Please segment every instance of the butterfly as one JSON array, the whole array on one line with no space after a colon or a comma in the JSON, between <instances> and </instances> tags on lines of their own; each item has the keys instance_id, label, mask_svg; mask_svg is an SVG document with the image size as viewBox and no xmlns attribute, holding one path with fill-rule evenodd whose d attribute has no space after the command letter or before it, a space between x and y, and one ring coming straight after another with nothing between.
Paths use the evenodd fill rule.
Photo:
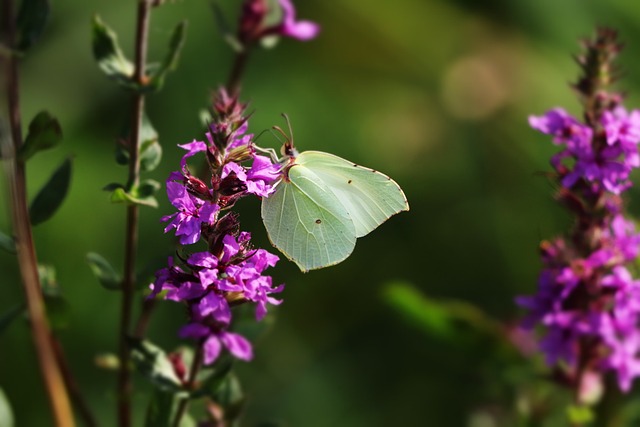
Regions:
<instances>
[{"instance_id":1,"label":"butterfly","mask_svg":"<svg viewBox=\"0 0 640 427\"><path fill-rule=\"evenodd\" d=\"M284 153L282 175L275 185L275 192L262 200L261 215L271 243L304 272L334 265L346 259L354 250L357 238L367 235L393 215L410 209L407 200L400 186L388 176L372 169L364 167L332 154L319 151L306 151L298 153L290 138L283 146ZM273 127L283 133L279 128Z\"/></svg>"}]
</instances>

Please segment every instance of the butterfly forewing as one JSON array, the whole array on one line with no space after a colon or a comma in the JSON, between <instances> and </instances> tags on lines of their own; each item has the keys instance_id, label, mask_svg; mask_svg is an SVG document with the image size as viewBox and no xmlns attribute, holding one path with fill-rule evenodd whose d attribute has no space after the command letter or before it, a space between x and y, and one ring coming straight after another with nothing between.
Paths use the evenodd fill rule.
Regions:
<instances>
[{"instance_id":1,"label":"butterfly forewing","mask_svg":"<svg viewBox=\"0 0 640 427\"><path fill-rule=\"evenodd\" d=\"M351 162L331 154L317 151L307 151L300 154L296 159L296 163L311 170L320 181L322 186L328 188L333 192L350 216L354 224L357 237L362 237L376 228L390 217L409 208L406 198L398 184L386 175L368 168L357 165Z\"/></svg>"},{"instance_id":2,"label":"butterfly forewing","mask_svg":"<svg viewBox=\"0 0 640 427\"><path fill-rule=\"evenodd\" d=\"M262 200L262 217L271 242L304 271L333 265L347 258L355 246L355 226L344 206L335 194L321 182L314 172L307 168L295 165L289 171L289 182L284 180L279 183L274 194Z\"/></svg>"}]
</instances>

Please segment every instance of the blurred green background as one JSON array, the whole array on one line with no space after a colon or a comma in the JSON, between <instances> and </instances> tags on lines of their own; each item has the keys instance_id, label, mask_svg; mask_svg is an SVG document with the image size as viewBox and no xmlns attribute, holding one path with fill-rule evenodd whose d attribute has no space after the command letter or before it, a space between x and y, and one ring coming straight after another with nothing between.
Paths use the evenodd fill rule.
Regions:
<instances>
[{"instance_id":1,"label":"blurred green background","mask_svg":"<svg viewBox=\"0 0 640 427\"><path fill-rule=\"evenodd\" d=\"M634 0L589 1L585 0L396 0L392 2L375 0L298 1L298 16L320 22L323 33L308 44L285 39L274 49L256 51L249 64L242 94L255 111L249 127L254 134L283 122L279 113L286 112L291 119L298 148L327 151L387 173L402 186L412 207L358 242L354 255L338 266L305 274L284 259L272 273L276 282L287 284L272 330L256 346L256 360L238 368L249 399L244 424L253 426L269 420L288 426L495 426L490 416L478 416L478 411L504 401L485 369L491 354L480 344L467 347L427 334L388 302L388 285L406 282L430 297L464 300L503 322L514 322L519 314L512 297L535 290L538 265L537 244L569 227L571 219L552 200L553 185L538 172L548 171L548 157L556 151L549 140L527 128L527 116L560 105L579 115L579 106L568 85L578 74L570 55L579 53L577 38L591 35L596 24L617 27L627 47L620 60L626 75L619 87L629 91L628 106L640 106L640 10ZM55 266L60 284L72 307L69 327L60 334L74 370L103 425L114 425L114 374L94 366L94 355L115 350L119 295L102 290L84 262L85 253L96 250L121 268L124 243L124 208L110 203L102 185L125 180L126 170L113 162L114 142L130 107L129 97L107 80L95 66L90 49L90 17L96 12L117 31L124 49L132 54L135 1L92 2L63 0L53 2L53 16L43 38L23 62L21 91L24 126L42 108L58 116L66 135L62 147L29 161L29 183L33 195L64 157L74 155L75 168L71 191L56 217L34 230L39 260ZM169 75L164 91L148 97L148 114L158 131L165 151L162 166L148 177L161 181L176 167L181 151L175 146L201 136L198 112L207 105L211 90L226 80L232 55L218 34L208 2L183 0L154 11L150 31L150 59L161 59L174 24L185 17L189 20L188 38L177 71ZM49 426L48 411L26 322L16 322L0 338L0 384L11 400L19 426ZM141 210L141 265L172 253L176 240L163 233L159 218L172 211L162 192L160 208ZM175 333L185 317L181 306L164 302L154 317L149 337L169 349L179 344ZM14 257L0 252L0 313L23 299ZM252 232L257 243L269 247L260 219L258 200L241 201L242 227ZM138 421L147 404L142 378L135 399ZM640 192L631 190L630 211L640 214ZM0 230L9 234L8 208L0 210ZM278 147L278 142L266 133L259 141L262 146ZM229 9L241 3L225 0ZM0 196L8 200L4 184Z\"/></svg>"}]
</instances>

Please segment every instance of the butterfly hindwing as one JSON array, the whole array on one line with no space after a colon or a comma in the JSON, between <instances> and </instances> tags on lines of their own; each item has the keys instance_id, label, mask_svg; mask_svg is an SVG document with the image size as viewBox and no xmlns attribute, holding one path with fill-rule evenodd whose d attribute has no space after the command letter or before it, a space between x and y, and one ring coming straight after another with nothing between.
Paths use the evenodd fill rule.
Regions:
<instances>
[{"instance_id":1,"label":"butterfly hindwing","mask_svg":"<svg viewBox=\"0 0 640 427\"><path fill-rule=\"evenodd\" d=\"M300 154L296 159L297 164L311 169L324 185L333 192L349 214L354 223L356 230L356 237L361 237L372 231L392 216L402 211L409 209L406 198L398 184L386 175L368 168L360 166L332 154L315 151L307 151Z\"/></svg>"}]
</instances>

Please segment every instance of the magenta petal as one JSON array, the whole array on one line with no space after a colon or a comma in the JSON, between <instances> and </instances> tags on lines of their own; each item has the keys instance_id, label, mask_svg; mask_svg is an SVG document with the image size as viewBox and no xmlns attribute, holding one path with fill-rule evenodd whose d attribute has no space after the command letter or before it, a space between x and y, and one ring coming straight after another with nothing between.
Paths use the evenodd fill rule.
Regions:
<instances>
[{"instance_id":1,"label":"magenta petal","mask_svg":"<svg viewBox=\"0 0 640 427\"><path fill-rule=\"evenodd\" d=\"M204 349L204 364L209 365L213 363L219 356L221 351L221 345L220 341L218 337L212 334L205 342L203 347Z\"/></svg>"},{"instance_id":2,"label":"magenta petal","mask_svg":"<svg viewBox=\"0 0 640 427\"><path fill-rule=\"evenodd\" d=\"M252 346L250 342L240 335L234 333L226 332L221 334L221 339L225 346L230 352L234 356L239 359L247 361L251 360L253 356Z\"/></svg>"}]
</instances>

